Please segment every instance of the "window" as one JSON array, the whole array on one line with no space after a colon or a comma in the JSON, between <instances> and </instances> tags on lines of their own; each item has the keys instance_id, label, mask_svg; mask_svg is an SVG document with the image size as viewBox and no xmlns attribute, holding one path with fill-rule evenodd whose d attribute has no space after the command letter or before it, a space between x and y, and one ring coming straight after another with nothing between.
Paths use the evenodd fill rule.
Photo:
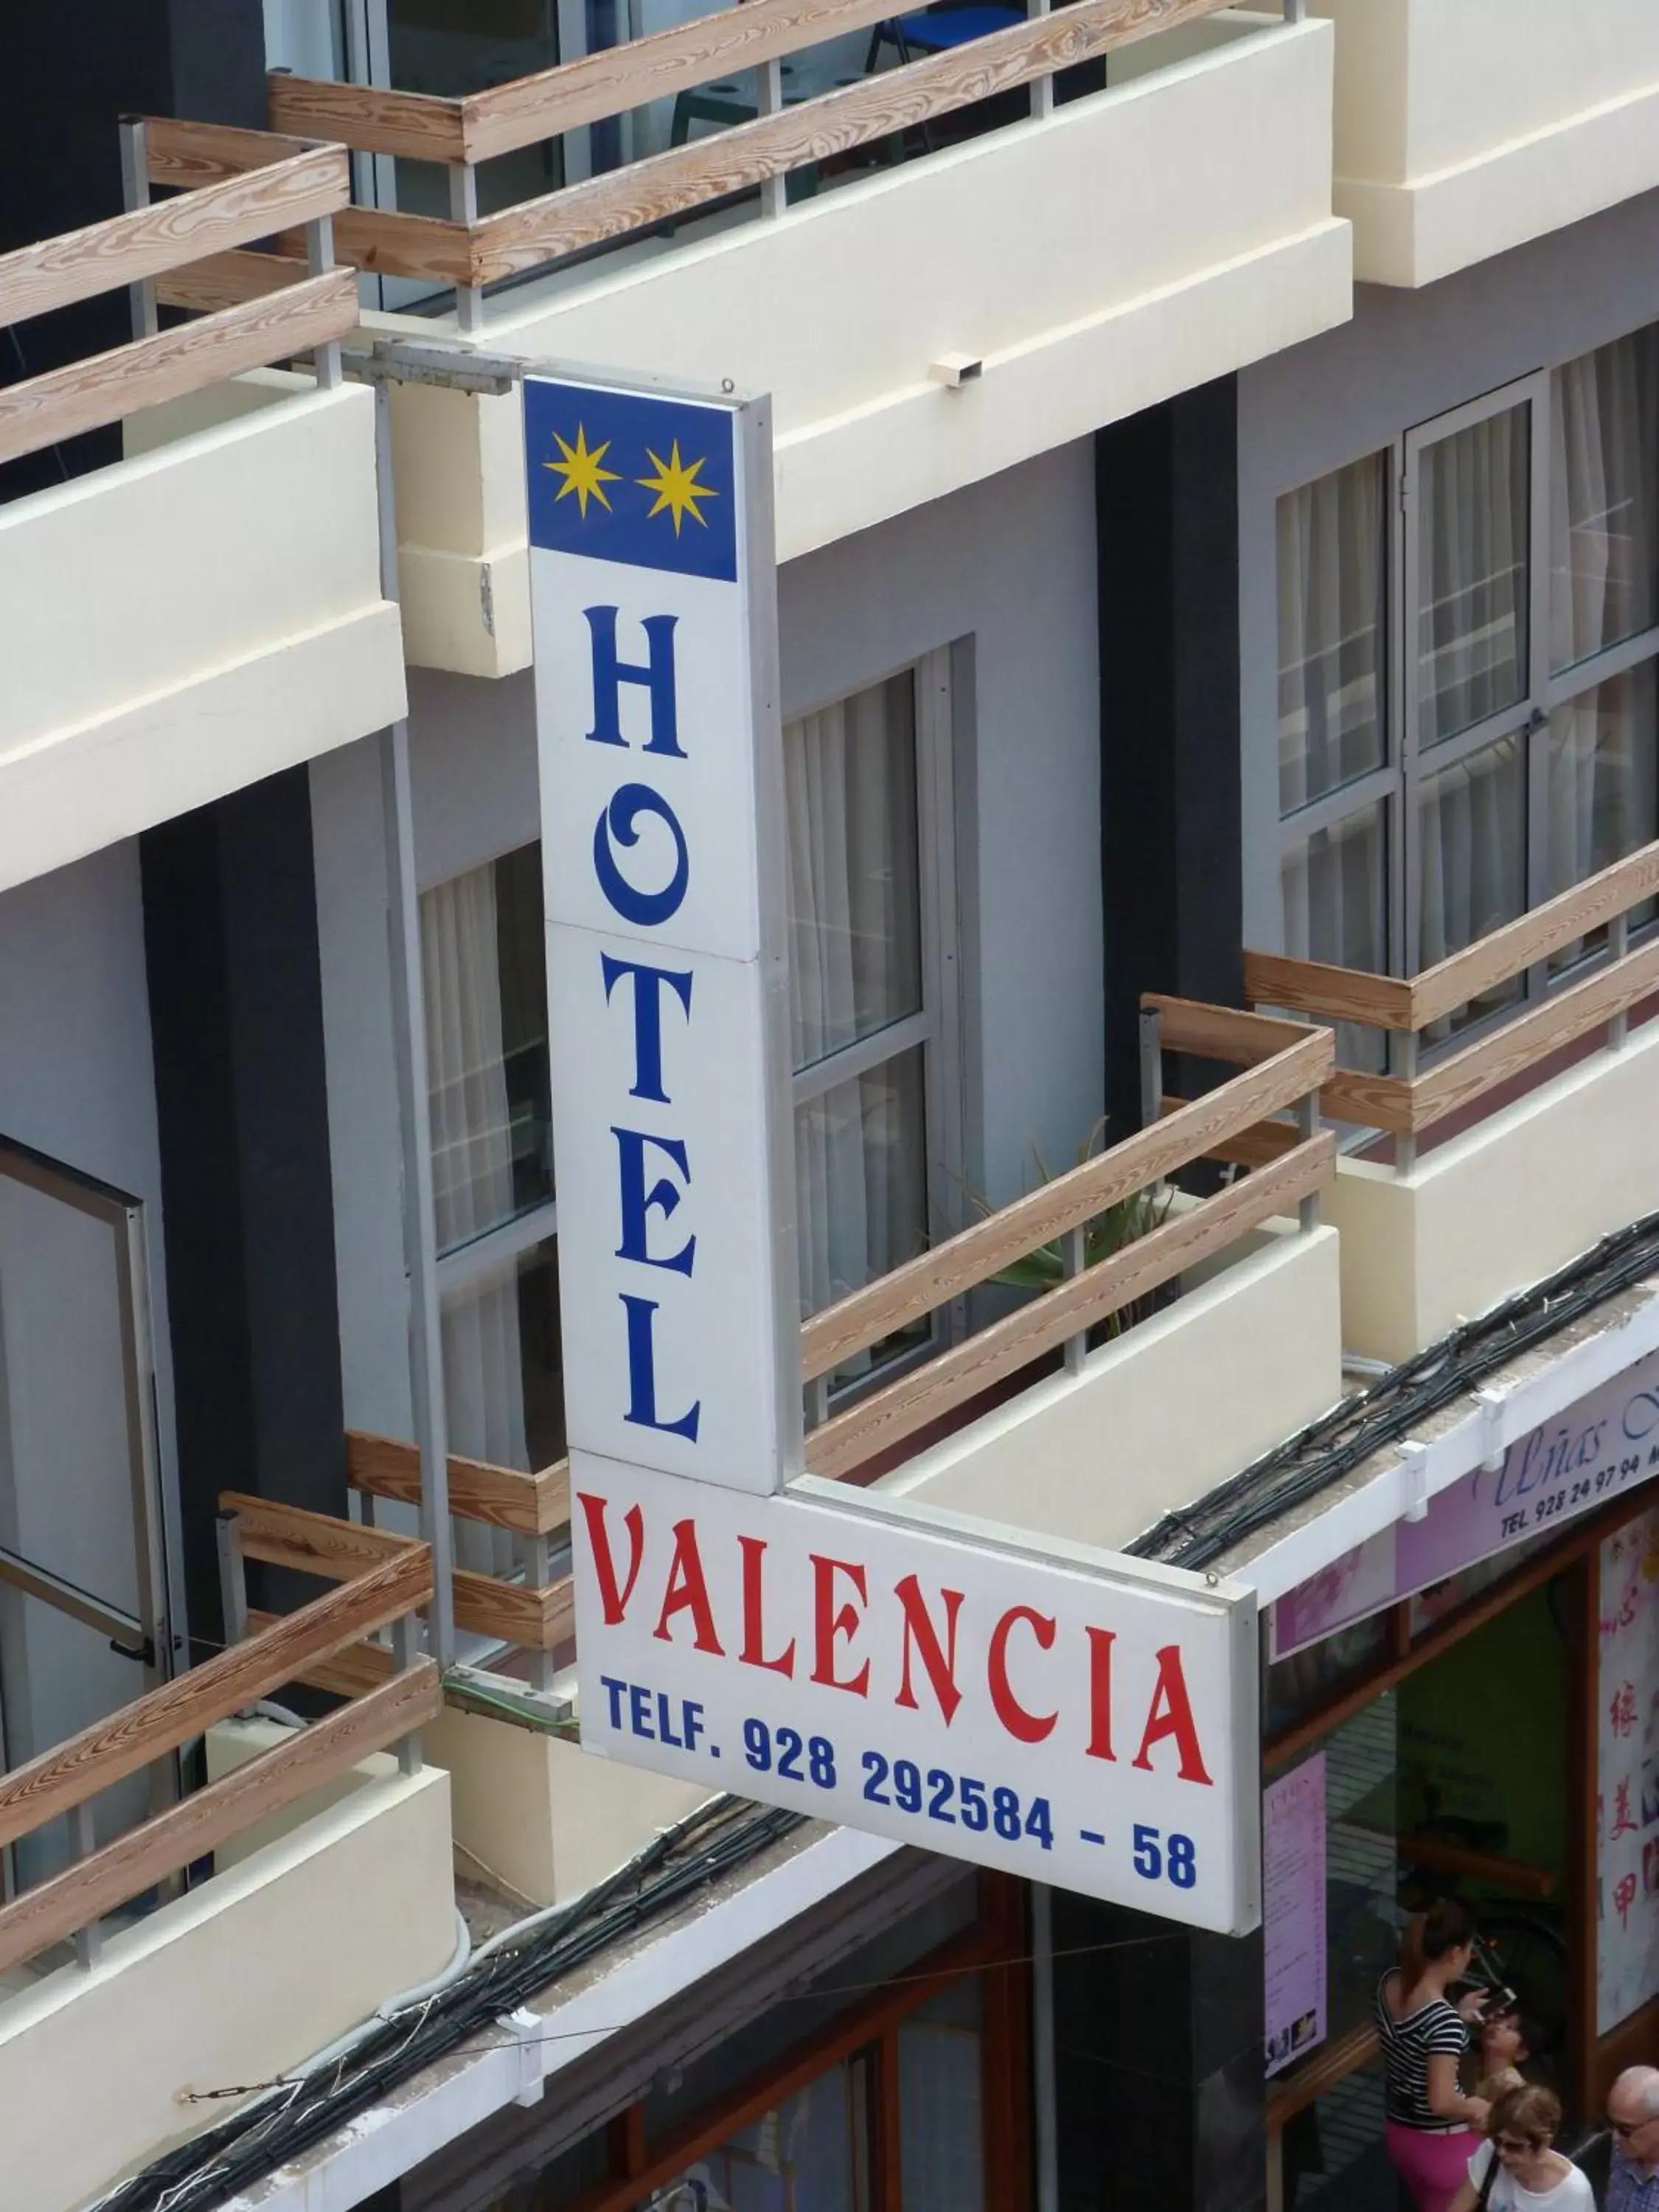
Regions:
<instances>
[{"instance_id":1,"label":"window","mask_svg":"<svg viewBox=\"0 0 1659 2212\"><path fill-rule=\"evenodd\" d=\"M1281 867L1285 948L1291 955L1379 972L1417 973L1659 836L1659 325L1481 399L1405 436L1393 447L1283 496L1278 512ZM1475 1019L1547 982L1539 976L1507 984L1458 1018ZM1345 1058L1382 1050L1381 1036L1342 1034Z\"/></svg>"},{"instance_id":2,"label":"window","mask_svg":"<svg viewBox=\"0 0 1659 2212\"><path fill-rule=\"evenodd\" d=\"M546 1466L564 1450L540 847L532 844L422 893L421 917L436 1237L450 1449L503 1466ZM509 1565L510 1542L475 1526L458 1523L457 1547L475 1552L460 1564L488 1571Z\"/></svg>"},{"instance_id":3,"label":"window","mask_svg":"<svg viewBox=\"0 0 1659 2212\"><path fill-rule=\"evenodd\" d=\"M785 742L798 1212L802 1316L819 1310L912 1258L927 1246L957 1159L953 1006L944 978L954 965L945 936L951 910L948 655L944 653L785 726ZM844 1382L927 1340L926 1323L853 1362L839 1379Z\"/></svg>"}]
</instances>

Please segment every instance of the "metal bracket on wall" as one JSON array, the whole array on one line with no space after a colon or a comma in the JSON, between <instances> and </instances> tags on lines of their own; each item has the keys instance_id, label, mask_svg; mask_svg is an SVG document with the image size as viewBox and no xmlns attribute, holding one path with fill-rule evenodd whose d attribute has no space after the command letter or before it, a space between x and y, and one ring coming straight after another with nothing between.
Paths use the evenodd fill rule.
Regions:
<instances>
[{"instance_id":1,"label":"metal bracket on wall","mask_svg":"<svg viewBox=\"0 0 1659 2212\"><path fill-rule=\"evenodd\" d=\"M377 339L369 348L343 347L343 362L349 373L364 382L420 384L486 396L507 396L522 379L526 363L517 357L424 341Z\"/></svg>"}]
</instances>

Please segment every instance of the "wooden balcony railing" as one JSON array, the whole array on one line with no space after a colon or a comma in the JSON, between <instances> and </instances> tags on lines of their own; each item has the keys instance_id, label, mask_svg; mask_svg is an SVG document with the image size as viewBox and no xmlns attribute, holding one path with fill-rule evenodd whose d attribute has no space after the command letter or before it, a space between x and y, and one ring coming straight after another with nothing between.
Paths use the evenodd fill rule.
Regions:
<instances>
[{"instance_id":1,"label":"wooden balcony railing","mask_svg":"<svg viewBox=\"0 0 1659 2212\"><path fill-rule=\"evenodd\" d=\"M260 1820L339 1775L372 1752L405 1742L438 1712L441 1700L436 1667L413 1653L409 1616L432 1600L431 1553L424 1544L409 1543L373 1558L360 1556L336 1589L287 1615L262 1621L253 1634L0 1778L0 1846L67 1814L81 1854L75 1863L0 1906L0 1972L72 1936L83 1965L96 1958L99 1919L204 1856ZM211 1727L291 1682L322 1674L362 1638L389 1625L399 1633L374 1681L353 1680L345 1690L349 1702L100 1848L92 1846L91 1801L102 1791L168 1757Z\"/></svg>"},{"instance_id":2,"label":"wooden balcony railing","mask_svg":"<svg viewBox=\"0 0 1659 2212\"><path fill-rule=\"evenodd\" d=\"M152 118L124 125L136 204L125 214L0 255L0 326L9 326L118 289L132 289L137 332L131 343L0 388L0 462L53 445L253 368L312 351L322 383L338 380L337 343L359 321L356 273L332 265L331 219L349 207L349 164L343 149ZM250 244L298 226L305 244L301 260L245 252ZM157 330L153 309L156 301L210 311L178 327ZM138 178L181 187L154 204Z\"/></svg>"},{"instance_id":3,"label":"wooden balcony railing","mask_svg":"<svg viewBox=\"0 0 1659 2212\"><path fill-rule=\"evenodd\" d=\"M340 252L361 268L457 288L463 326L474 323L483 287L609 240L667 224L737 192L760 186L763 214L781 213L787 177L864 147L882 147L948 114L1022 85L1048 86L1054 73L1224 9L1230 0L1079 0L958 46L784 105L779 70L785 58L890 18L893 0L748 0L742 4L466 97L444 98L271 74L267 115L273 130L335 140L358 151L442 164L449 169L450 221L387 210L356 210L338 220ZM761 86L754 118L480 218L477 212L476 165L751 70ZM197 155L212 174L237 158L234 148L216 149L204 132ZM1304 0L1283 0L1287 18L1300 17Z\"/></svg>"},{"instance_id":4,"label":"wooden balcony railing","mask_svg":"<svg viewBox=\"0 0 1659 2212\"><path fill-rule=\"evenodd\" d=\"M1394 1135L1396 1166L1404 1173L1413 1165L1419 1133L1532 1073L1563 1048L1602 1028L1615 1051L1626 1042L1629 1009L1659 988L1659 939L1629 950L1629 917L1659 890L1659 841L1654 842L1413 978L1400 979L1250 951L1244 953L1245 994L1253 1002L1382 1030L1392 1037L1392 1072L1377 1075L1342 1070L1322 1086L1323 1109L1333 1118ZM1607 953L1578 981L1564 984L1516 1016L1418 1071L1419 1036L1495 989L1531 972L1542 978L1548 962L1601 928L1607 931Z\"/></svg>"},{"instance_id":5,"label":"wooden balcony railing","mask_svg":"<svg viewBox=\"0 0 1659 2212\"><path fill-rule=\"evenodd\" d=\"M1304 1228L1316 1222L1318 1194L1335 1172L1335 1139L1315 1129L1316 1098L1335 1068L1330 1033L1296 1023L1149 996L1142 1002L1167 1051L1246 1067L1195 1102L1164 1099L1161 1120L815 1316L802 1328L802 1376L820 1411L827 1413L826 1378L860 1353L963 1300L1016 1262L1058 1243L1070 1270L1062 1283L808 1427L805 1456L809 1471L834 1480L847 1476L959 1414L986 1392L1063 1349L1075 1367L1091 1328L1239 1242L1273 1217L1297 1212ZM457 1625L526 1649L544 1662L575 1634L570 1576L550 1574L550 1554L568 1548L570 1504L568 1461L528 1474L453 1455L448 1461L449 1504L453 1515L514 1533L524 1543L525 1584L461 1570L453 1577ZM327 1575L395 1557L410 1540L376 1528L237 1498L247 1556ZM1098 1216L1202 1160L1226 1161L1252 1170L1209 1196L1194 1200L1123 1249L1089 1267L1082 1262L1086 1229ZM348 1436L348 1480L366 1498L420 1503L420 1455L414 1445L352 1431ZM346 1690L380 1678L388 1660L368 1645L310 1674L320 1686Z\"/></svg>"}]
</instances>

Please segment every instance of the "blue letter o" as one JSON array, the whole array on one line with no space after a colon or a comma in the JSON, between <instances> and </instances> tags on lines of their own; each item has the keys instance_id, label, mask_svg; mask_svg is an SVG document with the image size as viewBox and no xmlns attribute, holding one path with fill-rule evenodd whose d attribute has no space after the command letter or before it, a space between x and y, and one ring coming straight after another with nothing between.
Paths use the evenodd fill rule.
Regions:
<instances>
[{"instance_id":1,"label":"blue letter o","mask_svg":"<svg viewBox=\"0 0 1659 2212\"><path fill-rule=\"evenodd\" d=\"M601 887L612 908L626 920L641 927L657 926L669 919L682 903L689 882L689 856L684 833L670 805L648 786L632 782L618 788L596 824L593 844L594 867ZM637 822L641 815L654 815L666 823L676 842L677 860L674 872L665 890L653 894L631 886L621 872L613 856L612 842L631 848L638 842Z\"/></svg>"}]
</instances>

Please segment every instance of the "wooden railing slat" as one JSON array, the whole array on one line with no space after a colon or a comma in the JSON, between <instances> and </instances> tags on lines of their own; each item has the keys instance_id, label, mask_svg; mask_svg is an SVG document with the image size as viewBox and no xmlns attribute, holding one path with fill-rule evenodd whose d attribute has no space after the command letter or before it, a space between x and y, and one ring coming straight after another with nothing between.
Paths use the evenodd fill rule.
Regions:
<instances>
[{"instance_id":1,"label":"wooden railing slat","mask_svg":"<svg viewBox=\"0 0 1659 2212\"><path fill-rule=\"evenodd\" d=\"M396 1671L395 1656L387 1646L362 1640L305 1668L293 1679L338 1697L356 1697L379 1686ZM250 1635L257 1635L276 1626L285 1616L250 1609L247 1617Z\"/></svg>"},{"instance_id":2,"label":"wooden railing slat","mask_svg":"<svg viewBox=\"0 0 1659 2212\"><path fill-rule=\"evenodd\" d=\"M436 1717L442 1705L439 1671L430 1660L422 1659L378 1687L253 1757L158 1815L0 1907L0 1972L68 1936L265 1817L344 1772L362 1759L396 1741Z\"/></svg>"},{"instance_id":3,"label":"wooden railing slat","mask_svg":"<svg viewBox=\"0 0 1659 2212\"><path fill-rule=\"evenodd\" d=\"M284 287L307 281L309 272L304 259L246 249L232 249L165 274L155 280L155 296L159 305L180 307L201 313L211 313L264 296Z\"/></svg>"},{"instance_id":4,"label":"wooden railing slat","mask_svg":"<svg viewBox=\"0 0 1659 2212\"><path fill-rule=\"evenodd\" d=\"M0 389L0 462L66 440L239 374L349 334L358 323L356 280L350 269L338 269L265 296Z\"/></svg>"},{"instance_id":5,"label":"wooden railing slat","mask_svg":"<svg viewBox=\"0 0 1659 2212\"><path fill-rule=\"evenodd\" d=\"M873 142L1168 28L1218 12L1228 0L1074 0L1074 4L973 40L958 48L877 75L507 209L482 222L472 231L474 283L483 283L535 268L550 259L657 223L809 163Z\"/></svg>"},{"instance_id":6,"label":"wooden railing slat","mask_svg":"<svg viewBox=\"0 0 1659 2212\"><path fill-rule=\"evenodd\" d=\"M307 150L300 137L203 121L146 115L143 120L148 173L150 183L189 190L262 168ZM329 137L336 134L312 133L305 135Z\"/></svg>"},{"instance_id":7,"label":"wooden railing slat","mask_svg":"<svg viewBox=\"0 0 1659 2212\"><path fill-rule=\"evenodd\" d=\"M10 1842L177 1748L212 1724L275 1691L310 1667L431 1601L434 1588L428 1547L414 1543L355 1580L289 1614L257 1638L235 1644L0 1778L0 1845Z\"/></svg>"},{"instance_id":8,"label":"wooden railing slat","mask_svg":"<svg viewBox=\"0 0 1659 2212\"><path fill-rule=\"evenodd\" d=\"M453 1609L457 1625L472 1633L490 1637L532 1650L550 1650L574 1636L574 1604L572 1582L568 1576L539 1589L503 1582L489 1575L458 1569L453 1574Z\"/></svg>"},{"instance_id":9,"label":"wooden railing slat","mask_svg":"<svg viewBox=\"0 0 1659 2212\"><path fill-rule=\"evenodd\" d=\"M1334 1172L1335 1140L1328 1131L1176 1217L1127 1247L807 1432L806 1459L810 1471L832 1479L843 1475L1160 1285L1322 1188Z\"/></svg>"},{"instance_id":10,"label":"wooden railing slat","mask_svg":"<svg viewBox=\"0 0 1659 2212\"><path fill-rule=\"evenodd\" d=\"M303 137L334 139L358 150L442 162L459 162L468 158L464 137L462 101L457 99L302 77L273 70L267 76L267 115L274 129L291 131Z\"/></svg>"},{"instance_id":11,"label":"wooden railing slat","mask_svg":"<svg viewBox=\"0 0 1659 2212\"><path fill-rule=\"evenodd\" d=\"M1339 1069L1323 1083L1321 1092L1322 1109L1332 1119L1400 1135L1409 1133L1414 1127L1413 1085L1404 1079L1358 1071Z\"/></svg>"},{"instance_id":12,"label":"wooden railing slat","mask_svg":"<svg viewBox=\"0 0 1659 2212\"><path fill-rule=\"evenodd\" d=\"M342 1583L349 1582L366 1570L419 1547L419 1539L246 1494L228 1492L220 1493L220 1510L237 1516L241 1548L246 1558Z\"/></svg>"},{"instance_id":13,"label":"wooden railing slat","mask_svg":"<svg viewBox=\"0 0 1659 2212\"><path fill-rule=\"evenodd\" d=\"M1270 1118L1246 1129L1218 1139L1204 1156L1207 1158L1254 1168L1267 1164L1296 1147L1303 1137L1295 1122L1281 1118ZM1165 1094L1161 1100L1160 1113L1166 1117L1193 1103L1179 1097Z\"/></svg>"},{"instance_id":14,"label":"wooden railing slat","mask_svg":"<svg viewBox=\"0 0 1659 2212\"><path fill-rule=\"evenodd\" d=\"M1593 1030L1659 986L1659 942L1653 942L1612 966L1599 970L1431 1068L1410 1086L1413 1128L1421 1130L1528 1069L1551 1053Z\"/></svg>"},{"instance_id":15,"label":"wooden railing slat","mask_svg":"<svg viewBox=\"0 0 1659 2212\"><path fill-rule=\"evenodd\" d=\"M1422 1029L1559 951L1659 890L1659 841L1655 841L1419 974L1411 984L1413 1026Z\"/></svg>"},{"instance_id":16,"label":"wooden railing slat","mask_svg":"<svg viewBox=\"0 0 1659 2212\"><path fill-rule=\"evenodd\" d=\"M448 1460L448 1486L451 1513L525 1534L550 1534L568 1525L570 1517L568 1464L564 1459L532 1474L451 1455ZM419 1448L405 1442L357 1431L347 1431L347 1478L357 1489L373 1495L417 1505L422 1498Z\"/></svg>"},{"instance_id":17,"label":"wooden railing slat","mask_svg":"<svg viewBox=\"0 0 1659 2212\"><path fill-rule=\"evenodd\" d=\"M343 148L323 147L28 246L0 257L0 325L12 324L154 276L210 253L244 246L283 228L343 210L349 204L349 160Z\"/></svg>"},{"instance_id":18,"label":"wooden railing slat","mask_svg":"<svg viewBox=\"0 0 1659 2212\"><path fill-rule=\"evenodd\" d=\"M1328 1031L1299 1032L1300 1042L1253 1071L1232 1079L1201 1098L939 1244L810 1319L802 1330L802 1379L831 1372L851 1356L987 1281L1001 1269L1208 1152L1218 1139L1252 1127L1278 1109L1316 1091L1332 1070L1334 1051Z\"/></svg>"},{"instance_id":19,"label":"wooden railing slat","mask_svg":"<svg viewBox=\"0 0 1659 2212\"><path fill-rule=\"evenodd\" d=\"M1305 1041L1310 1032L1309 1024L1153 993L1145 993L1140 999L1141 1009L1158 1012L1161 1049L1218 1060L1247 1067L1255 1066Z\"/></svg>"},{"instance_id":20,"label":"wooden railing slat","mask_svg":"<svg viewBox=\"0 0 1659 2212\"><path fill-rule=\"evenodd\" d=\"M1246 948L1243 956L1245 995L1257 1006L1265 1005L1395 1030L1409 1031L1416 1025L1413 1005L1413 984L1404 980L1329 964L1268 954Z\"/></svg>"}]
</instances>

